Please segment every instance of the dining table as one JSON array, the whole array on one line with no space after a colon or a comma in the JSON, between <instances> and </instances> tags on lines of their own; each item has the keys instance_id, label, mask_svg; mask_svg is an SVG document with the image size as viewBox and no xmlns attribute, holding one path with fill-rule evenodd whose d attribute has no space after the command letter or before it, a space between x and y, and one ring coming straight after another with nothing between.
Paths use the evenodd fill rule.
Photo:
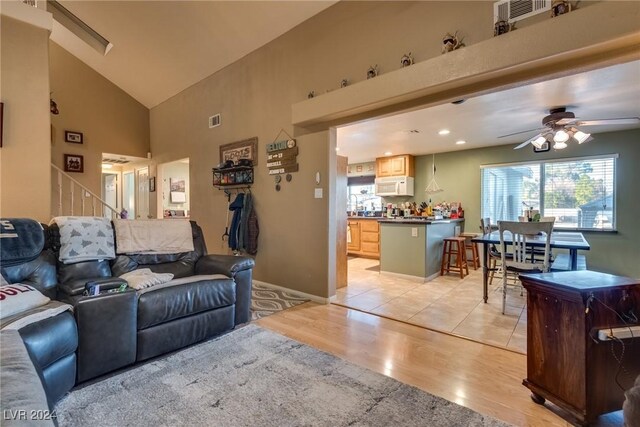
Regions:
<instances>
[{"instance_id":1,"label":"dining table","mask_svg":"<svg viewBox=\"0 0 640 427\"><path fill-rule=\"evenodd\" d=\"M551 249L565 249L569 250L569 258L568 269L573 271L578 270L578 250L590 250L590 245L581 232L555 231L551 233L550 246ZM483 245L483 298L485 303L487 303L488 297L488 281L490 269L489 266L489 245L500 245L500 238L499 231L493 231L493 232L476 236L471 241ZM541 235L531 236L527 238L526 244L533 248L544 248L546 243L546 236L542 233ZM511 237L509 232L505 232L505 244L511 244Z\"/></svg>"}]
</instances>

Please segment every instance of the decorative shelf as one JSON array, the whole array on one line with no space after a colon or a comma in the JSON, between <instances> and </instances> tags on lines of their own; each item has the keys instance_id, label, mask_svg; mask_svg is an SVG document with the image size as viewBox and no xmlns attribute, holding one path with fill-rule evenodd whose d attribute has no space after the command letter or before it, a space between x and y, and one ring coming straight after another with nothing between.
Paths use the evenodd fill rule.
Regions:
<instances>
[{"instance_id":1,"label":"decorative shelf","mask_svg":"<svg viewBox=\"0 0 640 427\"><path fill-rule=\"evenodd\" d=\"M212 168L213 176L213 185L219 188L227 188L232 187L236 188L243 187L249 187L254 181L254 168L251 166L239 166L235 167L222 169L218 168Z\"/></svg>"}]
</instances>

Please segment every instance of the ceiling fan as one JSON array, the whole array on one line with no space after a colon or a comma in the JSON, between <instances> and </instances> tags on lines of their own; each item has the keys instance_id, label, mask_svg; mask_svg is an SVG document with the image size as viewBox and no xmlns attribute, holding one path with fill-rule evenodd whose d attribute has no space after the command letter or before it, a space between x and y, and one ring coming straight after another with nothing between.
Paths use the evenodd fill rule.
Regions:
<instances>
[{"instance_id":1,"label":"ceiling fan","mask_svg":"<svg viewBox=\"0 0 640 427\"><path fill-rule=\"evenodd\" d=\"M578 127L601 125L620 125L640 123L640 117L602 119L592 120L579 120L575 118L575 114L566 110L566 106L550 109L550 114L542 119L542 123L543 127L500 136L497 138L502 138L535 131L539 133L513 148L518 150L532 143L535 151L547 151L550 144L554 143L553 149L562 149L567 147L567 141L572 139L576 141L580 144L592 140L591 134L582 131Z\"/></svg>"}]
</instances>

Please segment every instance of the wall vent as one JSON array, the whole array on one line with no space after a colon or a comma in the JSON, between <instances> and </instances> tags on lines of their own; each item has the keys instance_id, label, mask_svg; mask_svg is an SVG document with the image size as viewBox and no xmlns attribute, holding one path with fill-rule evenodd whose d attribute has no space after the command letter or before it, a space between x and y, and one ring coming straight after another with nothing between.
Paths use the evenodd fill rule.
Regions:
<instances>
[{"instance_id":1,"label":"wall vent","mask_svg":"<svg viewBox=\"0 0 640 427\"><path fill-rule=\"evenodd\" d=\"M209 128L213 128L221 125L221 117L220 113L217 114L209 117Z\"/></svg>"},{"instance_id":2,"label":"wall vent","mask_svg":"<svg viewBox=\"0 0 640 427\"><path fill-rule=\"evenodd\" d=\"M509 23L513 23L544 12L551 10L551 0L501 0L494 3L494 23L503 20Z\"/></svg>"}]
</instances>

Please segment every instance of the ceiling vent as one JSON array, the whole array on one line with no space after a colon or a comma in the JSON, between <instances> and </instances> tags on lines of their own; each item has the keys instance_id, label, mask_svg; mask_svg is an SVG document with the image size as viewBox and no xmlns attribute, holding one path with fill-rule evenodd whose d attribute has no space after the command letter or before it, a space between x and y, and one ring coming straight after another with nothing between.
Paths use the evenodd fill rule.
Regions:
<instances>
[{"instance_id":1,"label":"ceiling vent","mask_svg":"<svg viewBox=\"0 0 640 427\"><path fill-rule=\"evenodd\" d=\"M501 0L494 3L494 23L495 23L501 20L506 21L509 23L514 23L523 19L551 10L551 0Z\"/></svg>"},{"instance_id":2,"label":"ceiling vent","mask_svg":"<svg viewBox=\"0 0 640 427\"><path fill-rule=\"evenodd\" d=\"M209 117L209 128L213 128L221 125L221 116L219 112L218 114Z\"/></svg>"},{"instance_id":3,"label":"ceiling vent","mask_svg":"<svg viewBox=\"0 0 640 427\"><path fill-rule=\"evenodd\" d=\"M123 164L129 163L130 161L126 159L122 158L123 159L111 158L103 158L102 161L104 163Z\"/></svg>"}]
</instances>

